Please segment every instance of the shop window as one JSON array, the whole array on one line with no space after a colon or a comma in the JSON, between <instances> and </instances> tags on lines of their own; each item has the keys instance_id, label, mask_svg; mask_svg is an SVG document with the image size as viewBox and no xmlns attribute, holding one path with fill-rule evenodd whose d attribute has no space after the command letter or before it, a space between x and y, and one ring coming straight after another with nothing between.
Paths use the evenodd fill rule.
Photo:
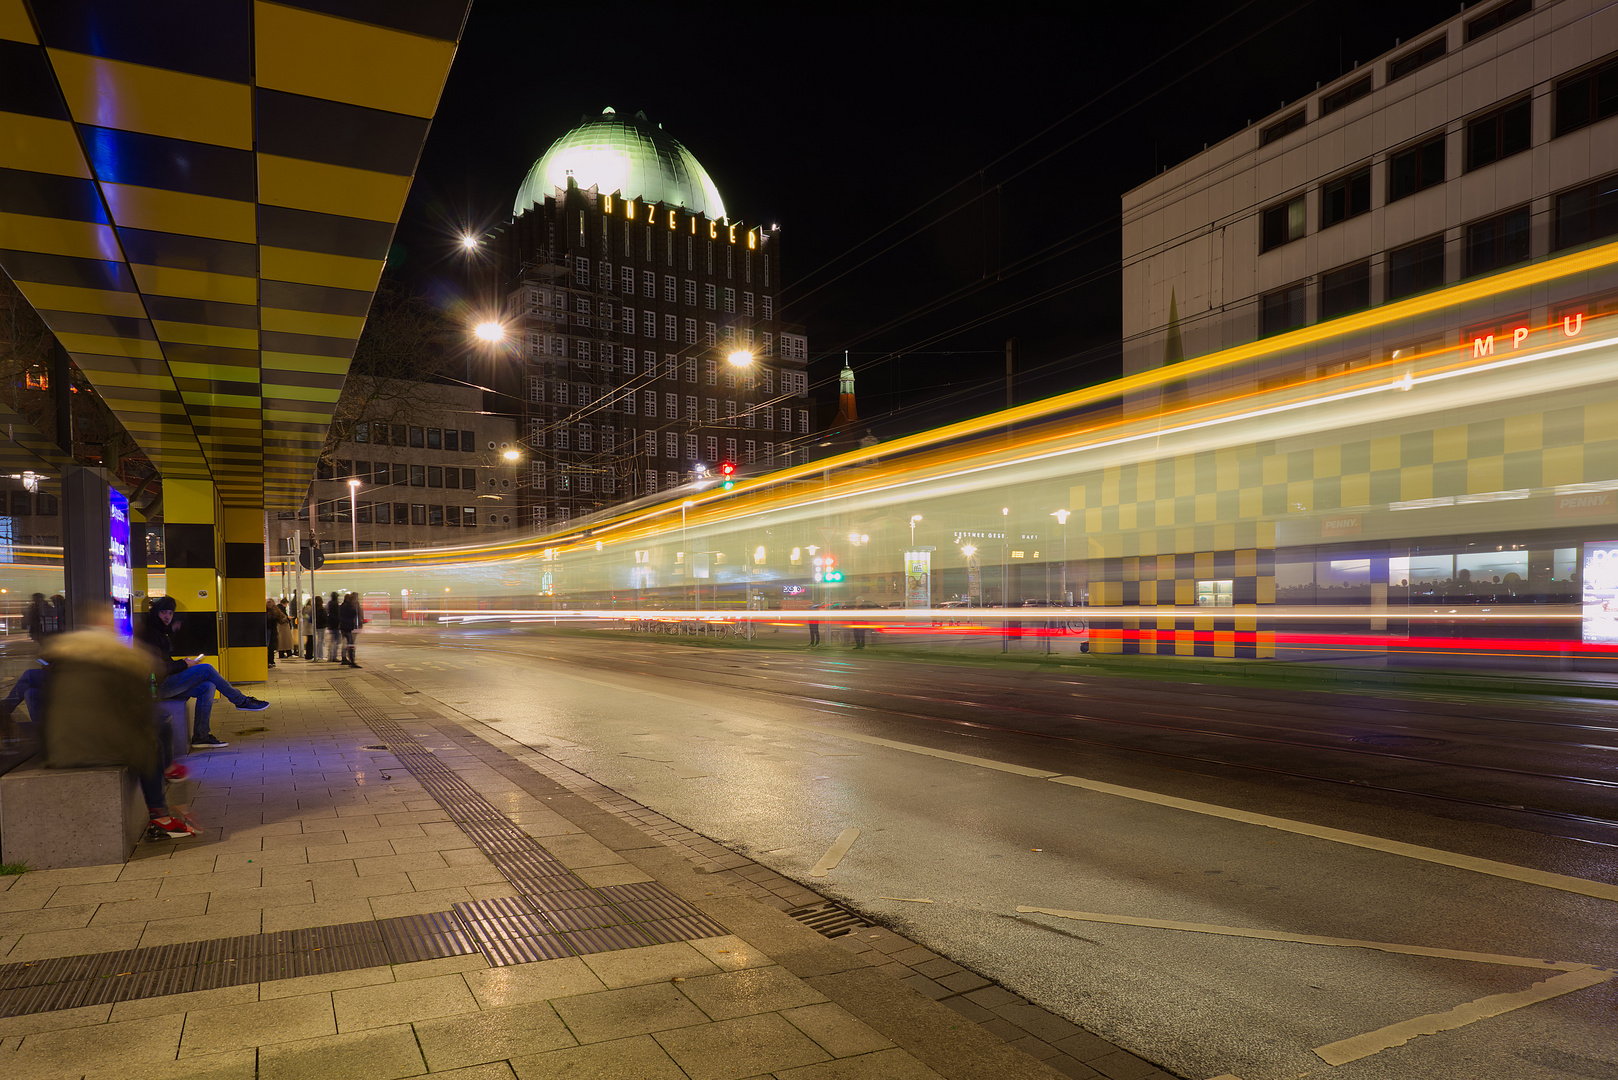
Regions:
<instances>
[{"instance_id":1,"label":"shop window","mask_svg":"<svg viewBox=\"0 0 1618 1080\"><path fill-rule=\"evenodd\" d=\"M1233 607L1234 583L1233 579L1215 579L1213 580L1197 580L1196 585L1196 606L1201 607Z\"/></svg>"}]
</instances>

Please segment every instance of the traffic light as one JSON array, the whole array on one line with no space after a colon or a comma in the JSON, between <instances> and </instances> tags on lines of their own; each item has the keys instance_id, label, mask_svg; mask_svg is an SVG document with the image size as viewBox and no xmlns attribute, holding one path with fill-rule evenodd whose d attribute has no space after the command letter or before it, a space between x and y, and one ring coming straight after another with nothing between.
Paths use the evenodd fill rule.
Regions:
<instances>
[{"instance_id":1,"label":"traffic light","mask_svg":"<svg viewBox=\"0 0 1618 1080\"><path fill-rule=\"evenodd\" d=\"M734 463L726 461L722 463L719 468L722 485L722 490L728 491L733 487L735 480L736 467Z\"/></svg>"},{"instance_id":2,"label":"traffic light","mask_svg":"<svg viewBox=\"0 0 1618 1080\"><path fill-rule=\"evenodd\" d=\"M844 579L843 572L836 565L836 557L830 554L822 556L818 556L813 559L814 571L813 578L816 583L829 584L841 583Z\"/></svg>"}]
</instances>

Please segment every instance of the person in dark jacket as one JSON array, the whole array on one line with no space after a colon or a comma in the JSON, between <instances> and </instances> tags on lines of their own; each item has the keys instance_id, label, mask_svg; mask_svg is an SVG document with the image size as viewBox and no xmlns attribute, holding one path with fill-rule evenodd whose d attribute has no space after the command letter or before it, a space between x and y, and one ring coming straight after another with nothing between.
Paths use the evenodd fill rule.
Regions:
<instances>
[{"instance_id":1,"label":"person in dark jacket","mask_svg":"<svg viewBox=\"0 0 1618 1080\"><path fill-rule=\"evenodd\" d=\"M191 746L195 748L222 747L228 745L212 734L210 728L211 712L216 691L242 711L258 711L268 708L269 703L243 694L222 677L212 665L185 659L175 659L172 636L176 605L172 596L154 598L135 636L158 655L158 698L166 700L196 698Z\"/></svg>"},{"instance_id":2,"label":"person in dark jacket","mask_svg":"<svg viewBox=\"0 0 1618 1080\"><path fill-rule=\"evenodd\" d=\"M340 607L338 623L344 642L344 653L342 661L345 665L357 669L361 666L356 663L355 636L364 622L357 594L349 593L344 598Z\"/></svg>"},{"instance_id":3,"label":"person in dark jacket","mask_svg":"<svg viewBox=\"0 0 1618 1080\"><path fill-rule=\"evenodd\" d=\"M272 668L276 666L277 656L278 626L283 616L273 599L266 599L266 620L267 665Z\"/></svg>"},{"instance_id":4,"label":"person in dark jacket","mask_svg":"<svg viewBox=\"0 0 1618 1080\"><path fill-rule=\"evenodd\" d=\"M79 621L89 628L52 636L41 651L47 664L42 695L41 732L46 766L56 768L120 765L130 767L139 777L150 817L148 838L185 837L197 832L186 821L170 814L165 802L164 776L177 779L185 775L184 767L173 765L169 752L171 741L168 719L157 716L151 690L156 659L144 649L131 648L110 628L111 610L104 611L80 610Z\"/></svg>"},{"instance_id":5,"label":"person in dark jacket","mask_svg":"<svg viewBox=\"0 0 1618 1080\"><path fill-rule=\"evenodd\" d=\"M328 617L327 610L322 598L318 594L312 597L312 636L311 651L306 658L312 659L317 662L324 659L325 638L327 633Z\"/></svg>"},{"instance_id":6,"label":"person in dark jacket","mask_svg":"<svg viewBox=\"0 0 1618 1080\"><path fill-rule=\"evenodd\" d=\"M338 592L334 591L330 594L326 609L326 623L328 635L328 659L332 662L341 662L342 658L340 620L340 598Z\"/></svg>"}]
</instances>

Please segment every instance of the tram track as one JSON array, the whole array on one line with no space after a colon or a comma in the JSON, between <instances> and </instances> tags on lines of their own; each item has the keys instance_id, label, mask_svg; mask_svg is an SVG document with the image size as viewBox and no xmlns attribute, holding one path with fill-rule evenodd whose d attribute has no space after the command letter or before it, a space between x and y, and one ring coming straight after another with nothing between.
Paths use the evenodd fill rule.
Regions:
<instances>
[{"instance_id":1,"label":"tram track","mask_svg":"<svg viewBox=\"0 0 1618 1080\"><path fill-rule=\"evenodd\" d=\"M1230 769L1284 779L1465 806L1515 819L1521 816L1597 830L1611 838L1535 828L1535 833L1598 847L1618 848L1618 820L1593 814L1466 795L1258 762L1233 760L1227 755L1196 753L1061 732L1043 731L1031 725L993 724L977 717L948 716L948 707L1012 712L1056 723L1084 723L1315 754L1330 753L1359 759L1410 765L1433 771L1450 770L1489 773L1542 784L1575 784L1602 790L1618 789L1618 780L1449 760L1367 747L1340 747L1304 739L1289 739L1108 717L1058 712L1046 707L909 693L896 688L882 689L813 683L814 688L905 699L936 706L919 710L881 702L835 701L775 684L789 681L769 668L741 670L733 662L724 668L706 662L712 657L683 655L677 668L658 666L655 675L700 685L709 679L746 679L751 688L828 715L845 715L852 709L888 717L920 730L974 732L1065 745L1078 754L1080 747L1171 762L1206 776L1211 770ZM609 666L592 656L551 656L547 658L604 672L623 672L626 659L643 666L654 662L615 653ZM509 657L520 640L507 640L498 645L464 642L400 644L407 648L452 648ZM977 681L961 688L998 694L1027 693L1023 687L994 687ZM1428 730L1382 722L1382 734ZM537 657L542 650L523 650L526 655ZM1203 723L1202 719L1182 716L1174 718ZM1523 744L1544 750L1544 743ZM1553 721L1532 721L1554 727Z\"/></svg>"}]
</instances>

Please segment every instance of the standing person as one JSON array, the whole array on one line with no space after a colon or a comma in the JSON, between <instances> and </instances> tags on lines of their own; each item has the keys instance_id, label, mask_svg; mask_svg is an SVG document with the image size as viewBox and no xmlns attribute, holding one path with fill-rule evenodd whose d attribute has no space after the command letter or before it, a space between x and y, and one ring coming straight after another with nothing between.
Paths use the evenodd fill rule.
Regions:
<instances>
[{"instance_id":1,"label":"standing person","mask_svg":"<svg viewBox=\"0 0 1618 1080\"><path fill-rule=\"evenodd\" d=\"M64 594L58 593L49 599L45 615L43 633L47 635L64 632L67 628L67 619L66 600Z\"/></svg>"},{"instance_id":2,"label":"standing person","mask_svg":"<svg viewBox=\"0 0 1618 1080\"><path fill-rule=\"evenodd\" d=\"M306 660L313 660L313 641L314 635L313 612L313 603L311 598L305 598L300 614L299 622L302 632L302 658Z\"/></svg>"},{"instance_id":3,"label":"standing person","mask_svg":"<svg viewBox=\"0 0 1618 1080\"><path fill-rule=\"evenodd\" d=\"M341 651L339 617L340 613L340 598L338 592L334 591L330 594L326 609L326 622L328 637L328 659L332 662L341 662L342 658Z\"/></svg>"},{"instance_id":4,"label":"standing person","mask_svg":"<svg viewBox=\"0 0 1618 1080\"><path fill-rule=\"evenodd\" d=\"M317 594L312 597L312 659L317 662L324 660L325 642L327 631L328 617L326 607L321 597Z\"/></svg>"},{"instance_id":5,"label":"standing person","mask_svg":"<svg viewBox=\"0 0 1618 1080\"><path fill-rule=\"evenodd\" d=\"M820 645L820 622L818 618L813 618L808 621L809 639L809 646L814 647Z\"/></svg>"},{"instance_id":6,"label":"standing person","mask_svg":"<svg viewBox=\"0 0 1618 1080\"><path fill-rule=\"evenodd\" d=\"M278 627L281 615L273 599L266 599L266 631L267 659L268 667L275 668L277 659Z\"/></svg>"},{"instance_id":7,"label":"standing person","mask_svg":"<svg viewBox=\"0 0 1618 1080\"><path fill-rule=\"evenodd\" d=\"M27 632L37 646L46 635L46 601L44 594L37 592L33 594L25 615L24 625Z\"/></svg>"},{"instance_id":8,"label":"standing person","mask_svg":"<svg viewBox=\"0 0 1618 1080\"><path fill-rule=\"evenodd\" d=\"M296 655L296 640L292 617L288 610L287 601L283 598L277 606L280 617L277 626L277 642L280 658L285 659Z\"/></svg>"},{"instance_id":9,"label":"standing person","mask_svg":"<svg viewBox=\"0 0 1618 1080\"><path fill-rule=\"evenodd\" d=\"M216 691L224 696L240 711L258 711L268 708L270 703L243 694L220 675L212 665L173 657L172 630L177 604L171 596L154 598L135 636L157 653L159 659L157 697L164 700L196 698L191 746L195 749L221 747L228 745L212 734L210 728L211 712Z\"/></svg>"},{"instance_id":10,"label":"standing person","mask_svg":"<svg viewBox=\"0 0 1618 1080\"><path fill-rule=\"evenodd\" d=\"M350 592L345 597L340 608L339 617L339 626L344 642L344 656L342 661L345 665L357 669L361 666L356 663L355 636L364 622L361 613L357 594Z\"/></svg>"}]
</instances>

